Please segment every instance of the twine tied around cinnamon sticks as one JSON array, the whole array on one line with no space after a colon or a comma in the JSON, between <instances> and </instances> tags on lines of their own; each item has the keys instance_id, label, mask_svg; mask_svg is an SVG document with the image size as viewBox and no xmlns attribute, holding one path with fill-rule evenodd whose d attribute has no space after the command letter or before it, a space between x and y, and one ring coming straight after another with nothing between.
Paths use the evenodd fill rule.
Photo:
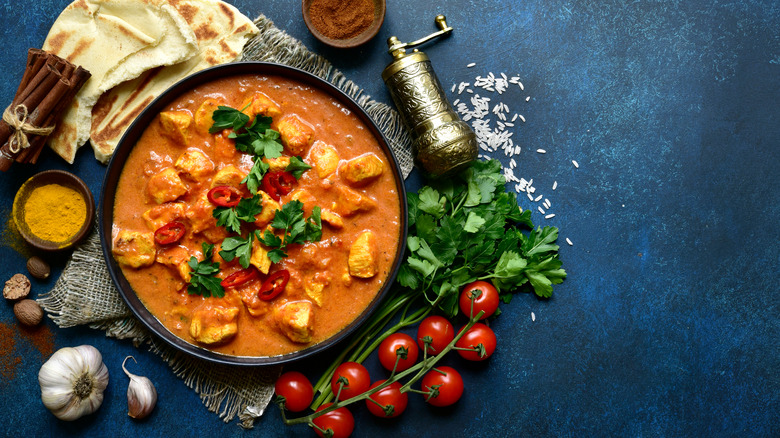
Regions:
<instances>
[{"instance_id":1,"label":"twine tied around cinnamon sticks","mask_svg":"<svg viewBox=\"0 0 780 438\"><path fill-rule=\"evenodd\" d=\"M14 131L8 142L9 146L9 151L13 154L17 154L23 149L27 149L30 145L28 135L48 136L54 130L54 126L46 127L37 127L27 122L28 116L28 109L24 104L20 104L12 109L11 106L7 107L3 113L2 120L8 124Z\"/></svg>"},{"instance_id":2,"label":"twine tied around cinnamon sticks","mask_svg":"<svg viewBox=\"0 0 780 438\"><path fill-rule=\"evenodd\" d=\"M56 123L80 89L91 76L87 70L55 55L38 49L30 49L24 74L11 104L6 108L0 121L0 171L7 171L13 162L26 163L36 163L47 138L53 131Z\"/></svg>"}]
</instances>

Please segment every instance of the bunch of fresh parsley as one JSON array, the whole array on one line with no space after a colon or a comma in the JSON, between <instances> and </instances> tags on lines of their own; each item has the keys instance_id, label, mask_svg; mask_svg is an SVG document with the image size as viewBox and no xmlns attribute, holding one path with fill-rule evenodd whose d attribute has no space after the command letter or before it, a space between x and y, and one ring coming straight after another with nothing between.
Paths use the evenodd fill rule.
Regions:
<instances>
[{"instance_id":1,"label":"bunch of fresh parsley","mask_svg":"<svg viewBox=\"0 0 780 438\"><path fill-rule=\"evenodd\" d=\"M490 280L499 291L503 301L509 303L513 293L529 286L538 296L546 298L552 296L552 285L561 283L566 276L557 253L559 247L555 243L559 231L554 227L534 228L529 211L523 211L517 204L516 196L507 193L500 161L475 161L471 167L452 178L431 181L416 193L408 193L409 220L408 255L399 272L397 280L404 287L424 291L426 299L450 316L457 313L459 289L475 280ZM520 227L531 229L526 235Z\"/></svg>"}]
</instances>

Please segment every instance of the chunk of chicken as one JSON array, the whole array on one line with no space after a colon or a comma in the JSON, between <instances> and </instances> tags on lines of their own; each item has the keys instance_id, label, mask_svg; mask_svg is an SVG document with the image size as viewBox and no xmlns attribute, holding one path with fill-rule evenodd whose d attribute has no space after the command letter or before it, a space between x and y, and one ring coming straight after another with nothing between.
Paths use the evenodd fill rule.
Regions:
<instances>
[{"instance_id":1,"label":"chunk of chicken","mask_svg":"<svg viewBox=\"0 0 780 438\"><path fill-rule=\"evenodd\" d=\"M213 188L219 186L231 186L236 188L240 188L242 180L246 177L246 173L245 173L233 165L228 165L218 171L212 180L211 187Z\"/></svg>"},{"instance_id":2,"label":"chunk of chicken","mask_svg":"<svg viewBox=\"0 0 780 438\"><path fill-rule=\"evenodd\" d=\"M214 135L214 146L212 155L216 161L229 162L239 155L239 151L235 148L235 140L228 137L232 130L233 129L226 129Z\"/></svg>"},{"instance_id":3,"label":"chunk of chicken","mask_svg":"<svg viewBox=\"0 0 780 438\"><path fill-rule=\"evenodd\" d=\"M179 156L174 165L175 168L182 174L196 181L210 174L214 171L214 164L203 152L197 149L191 148Z\"/></svg>"},{"instance_id":4,"label":"chunk of chicken","mask_svg":"<svg viewBox=\"0 0 780 438\"><path fill-rule=\"evenodd\" d=\"M278 117L281 113L281 108L267 96L263 93L257 92L251 97L247 99L242 103L241 108L245 108L242 112L250 117L249 123L251 124L257 115L269 117Z\"/></svg>"},{"instance_id":5,"label":"chunk of chicken","mask_svg":"<svg viewBox=\"0 0 780 438\"><path fill-rule=\"evenodd\" d=\"M252 241L252 250L249 261L250 265L255 266L258 270L264 274L268 274L272 263L270 258L268 254L268 249L263 245L259 243L257 239Z\"/></svg>"},{"instance_id":6,"label":"chunk of chicken","mask_svg":"<svg viewBox=\"0 0 780 438\"><path fill-rule=\"evenodd\" d=\"M264 315L271 309L272 302L270 301L261 300L258 296L262 282L260 281L253 281L237 289L240 298L250 315L257 317Z\"/></svg>"},{"instance_id":7,"label":"chunk of chicken","mask_svg":"<svg viewBox=\"0 0 780 438\"><path fill-rule=\"evenodd\" d=\"M176 143L183 146L189 143L191 136L190 127L193 121L193 117L189 110L177 110L173 111L167 111L161 112L159 116L162 127L162 132Z\"/></svg>"},{"instance_id":8,"label":"chunk of chicken","mask_svg":"<svg viewBox=\"0 0 780 438\"><path fill-rule=\"evenodd\" d=\"M330 226L335 229L339 229L343 228L344 223L343 218L334 212L328 209L323 208L321 211L321 220L326 223Z\"/></svg>"},{"instance_id":9,"label":"chunk of chicken","mask_svg":"<svg viewBox=\"0 0 780 438\"><path fill-rule=\"evenodd\" d=\"M216 219L214 218L212 213L214 206L208 199L205 191L197 200L196 202L188 205L186 209L185 216L190 222L192 233L199 233L211 228L216 227Z\"/></svg>"},{"instance_id":10,"label":"chunk of chicken","mask_svg":"<svg viewBox=\"0 0 780 438\"><path fill-rule=\"evenodd\" d=\"M182 246L171 246L173 247L162 248L158 251L155 260L159 263L173 268L179 275L183 281L189 283L192 270L188 264L188 262L191 256L186 248Z\"/></svg>"},{"instance_id":11,"label":"chunk of chicken","mask_svg":"<svg viewBox=\"0 0 780 438\"><path fill-rule=\"evenodd\" d=\"M269 172L274 172L285 171L287 167L290 163L290 157L283 155L273 159L263 158L264 162L269 165Z\"/></svg>"},{"instance_id":12,"label":"chunk of chicken","mask_svg":"<svg viewBox=\"0 0 780 438\"><path fill-rule=\"evenodd\" d=\"M376 201L369 197L364 195L346 186L336 185L337 195L337 200L332 206L333 210L342 216L350 216L362 211L369 211L376 207Z\"/></svg>"},{"instance_id":13,"label":"chunk of chicken","mask_svg":"<svg viewBox=\"0 0 780 438\"><path fill-rule=\"evenodd\" d=\"M281 331L285 335L292 341L298 343L307 343L311 341L312 337L314 324L313 313L313 306L311 302L303 300L304 301L294 301L286 303L280 307L275 308L275 315L277 323Z\"/></svg>"},{"instance_id":14,"label":"chunk of chicken","mask_svg":"<svg viewBox=\"0 0 780 438\"><path fill-rule=\"evenodd\" d=\"M116 261L121 265L136 268L144 267L153 264L155 260L156 250L153 232L144 232L125 230L119 230L113 242L112 252Z\"/></svg>"},{"instance_id":15,"label":"chunk of chicken","mask_svg":"<svg viewBox=\"0 0 780 438\"><path fill-rule=\"evenodd\" d=\"M221 103L215 99L211 98L206 98L201 104L195 112L194 119L195 127L200 133L205 134L209 132L209 130L213 124L213 114L215 110L217 110Z\"/></svg>"},{"instance_id":16,"label":"chunk of chicken","mask_svg":"<svg viewBox=\"0 0 780 438\"><path fill-rule=\"evenodd\" d=\"M327 275L321 275L320 274L304 279L304 291L307 297L311 299L318 307L322 306L325 297L324 290L329 284L329 280Z\"/></svg>"},{"instance_id":17,"label":"chunk of chicken","mask_svg":"<svg viewBox=\"0 0 780 438\"><path fill-rule=\"evenodd\" d=\"M380 176L384 170L384 164L374 153L370 153L352 159L346 162L339 171L339 175L343 177L347 181L352 184L364 184Z\"/></svg>"},{"instance_id":18,"label":"chunk of chicken","mask_svg":"<svg viewBox=\"0 0 780 438\"><path fill-rule=\"evenodd\" d=\"M175 169L170 167L150 177L147 183L146 188L147 192L156 203L160 204L171 201L174 201L187 193L188 188L184 183Z\"/></svg>"},{"instance_id":19,"label":"chunk of chicken","mask_svg":"<svg viewBox=\"0 0 780 438\"><path fill-rule=\"evenodd\" d=\"M349 252L348 261L349 272L351 276L362 278L372 278L377 272L376 239L374 233L370 231L365 231L359 236L352 245Z\"/></svg>"},{"instance_id":20,"label":"chunk of chicken","mask_svg":"<svg viewBox=\"0 0 780 438\"><path fill-rule=\"evenodd\" d=\"M164 225L174 221L178 221L185 217L185 207L184 203L178 202L167 202L151 208L142 214L142 216L150 230L156 230Z\"/></svg>"},{"instance_id":21,"label":"chunk of chicken","mask_svg":"<svg viewBox=\"0 0 780 438\"><path fill-rule=\"evenodd\" d=\"M284 117L277 122L277 130L280 134L282 143L292 155L299 156L303 155L312 143L314 132L314 128L295 115L290 115Z\"/></svg>"},{"instance_id":22,"label":"chunk of chicken","mask_svg":"<svg viewBox=\"0 0 780 438\"><path fill-rule=\"evenodd\" d=\"M309 162L311 162L317 173L320 178L326 178L335 172L338 167L340 158L335 148L327 143L318 140L315 141L309 154Z\"/></svg>"},{"instance_id":23,"label":"chunk of chicken","mask_svg":"<svg viewBox=\"0 0 780 438\"><path fill-rule=\"evenodd\" d=\"M265 192L259 189L257 193L261 195L261 200L262 210L259 214L255 215L255 225L259 228L265 227L268 224L275 218L276 211L281 209L281 205L269 195Z\"/></svg>"},{"instance_id":24,"label":"chunk of chicken","mask_svg":"<svg viewBox=\"0 0 780 438\"><path fill-rule=\"evenodd\" d=\"M207 302L193 311L190 328L190 334L197 342L210 345L225 342L235 336L238 330L238 323L237 319L240 309L237 307L231 307Z\"/></svg>"},{"instance_id":25,"label":"chunk of chicken","mask_svg":"<svg viewBox=\"0 0 780 438\"><path fill-rule=\"evenodd\" d=\"M290 194L290 199L300 201L303 205L304 209L308 214L316 204L317 200L308 190L304 189L296 189Z\"/></svg>"}]
</instances>

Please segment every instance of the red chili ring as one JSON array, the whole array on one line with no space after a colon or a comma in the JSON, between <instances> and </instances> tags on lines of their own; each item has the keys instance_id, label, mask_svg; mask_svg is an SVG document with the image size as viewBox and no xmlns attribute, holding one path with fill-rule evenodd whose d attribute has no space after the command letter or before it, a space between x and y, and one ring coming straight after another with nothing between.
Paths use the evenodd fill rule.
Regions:
<instances>
[{"instance_id":1,"label":"red chili ring","mask_svg":"<svg viewBox=\"0 0 780 438\"><path fill-rule=\"evenodd\" d=\"M269 276L263 283L258 294L258 298L265 301L271 300L281 293L285 288L290 278L290 274L288 270L282 269Z\"/></svg>"},{"instance_id":2,"label":"red chili ring","mask_svg":"<svg viewBox=\"0 0 780 438\"><path fill-rule=\"evenodd\" d=\"M184 237L186 230L185 224L175 221L162 226L155 231L154 236L154 241L160 245L170 245L179 242Z\"/></svg>"},{"instance_id":3,"label":"red chili ring","mask_svg":"<svg viewBox=\"0 0 780 438\"><path fill-rule=\"evenodd\" d=\"M278 171L274 172L270 172L265 174L262 181L262 185L265 192L274 199L278 201L284 195L289 193L297 182L296 178L289 172L282 171Z\"/></svg>"},{"instance_id":4,"label":"red chili ring","mask_svg":"<svg viewBox=\"0 0 780 438\"><path fill-rule=\"evenodd\" d=\"M230 186L218 186L211 189L207 194L209 201L218 206L223 207L233 207L239 204L242 198L241 192L237 188Z\"/></svg>"},{"instance_id":5,"label":"red chili ring","mask_svg":"<svg viewBox=\"0 0 780 438\"><path fill-rule=\"evenodd\" d=\"M224 288L240 286L259 277L259 273L255 268L251 267L236 272L230 275L221 281L220 284Z\"/></svg>"}]
</instances>

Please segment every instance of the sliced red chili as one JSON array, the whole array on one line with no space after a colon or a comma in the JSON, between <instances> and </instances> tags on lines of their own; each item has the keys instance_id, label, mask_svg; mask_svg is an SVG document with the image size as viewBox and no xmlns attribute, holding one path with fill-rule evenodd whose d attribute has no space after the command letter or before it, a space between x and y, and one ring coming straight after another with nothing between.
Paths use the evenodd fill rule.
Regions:
<instances>
[{"instance_id":1,"label":"sliced red chili","mask_svg":"<svg viewBox=\"0 0 780 438\"><path fill-rule=\"evenodd\" d=\"M218 186L211 189L207 194L209 201L218 206L223 207L233 207L239 204L242 197L241 193L237 188L230 186Z\"/></svg>"},{"instance_id":2,"label":"sliced red chili","mask_svg":"<svg viewBox=\"0 0 780 438\"><path fill-rule=\"evenodd\" d=\"M255 268L251 267L249 268L243 269L232 274L227 277L220 282L220 285L225 288L230 287L235 287L240 286L259 277L259 273Z\"/></svg>"},{"instance_id":3,"label":"sliced red chili","mask_svg":"<svg viewBox=\"0 0 780 438\"><path fill-rule=\"evenodd\" d=\"M268 301L274 298L284 290L290 278L290 274L288 270L282 269L270 275L262 284L258 293L258 297L262 300Z\"/></svg>"},{"instance_id":4,"label":"sliced red chili","mask_svg":"<svg viewBox=\"0 0 780 438\"><path fill-rule=\"evenodd\" d=\"M160 245L167 245L179 242L184 236L187 229L183 223L174 221L162 226L155 231L154 236L154 241Z\"/></svg>"},{"instance_id":5,"label":"sliced red chili","mask_svg":"<svg viewBox=\"0 0 780 438\"><path fill-rule=\"evenodd\" d=\"M277 201L284 195L289 193L297 182L296 178L289 172L282 171L278 171L274 172L269 172L264 175L262 182L264 191Z\"/></svg>"}]
</instances>

